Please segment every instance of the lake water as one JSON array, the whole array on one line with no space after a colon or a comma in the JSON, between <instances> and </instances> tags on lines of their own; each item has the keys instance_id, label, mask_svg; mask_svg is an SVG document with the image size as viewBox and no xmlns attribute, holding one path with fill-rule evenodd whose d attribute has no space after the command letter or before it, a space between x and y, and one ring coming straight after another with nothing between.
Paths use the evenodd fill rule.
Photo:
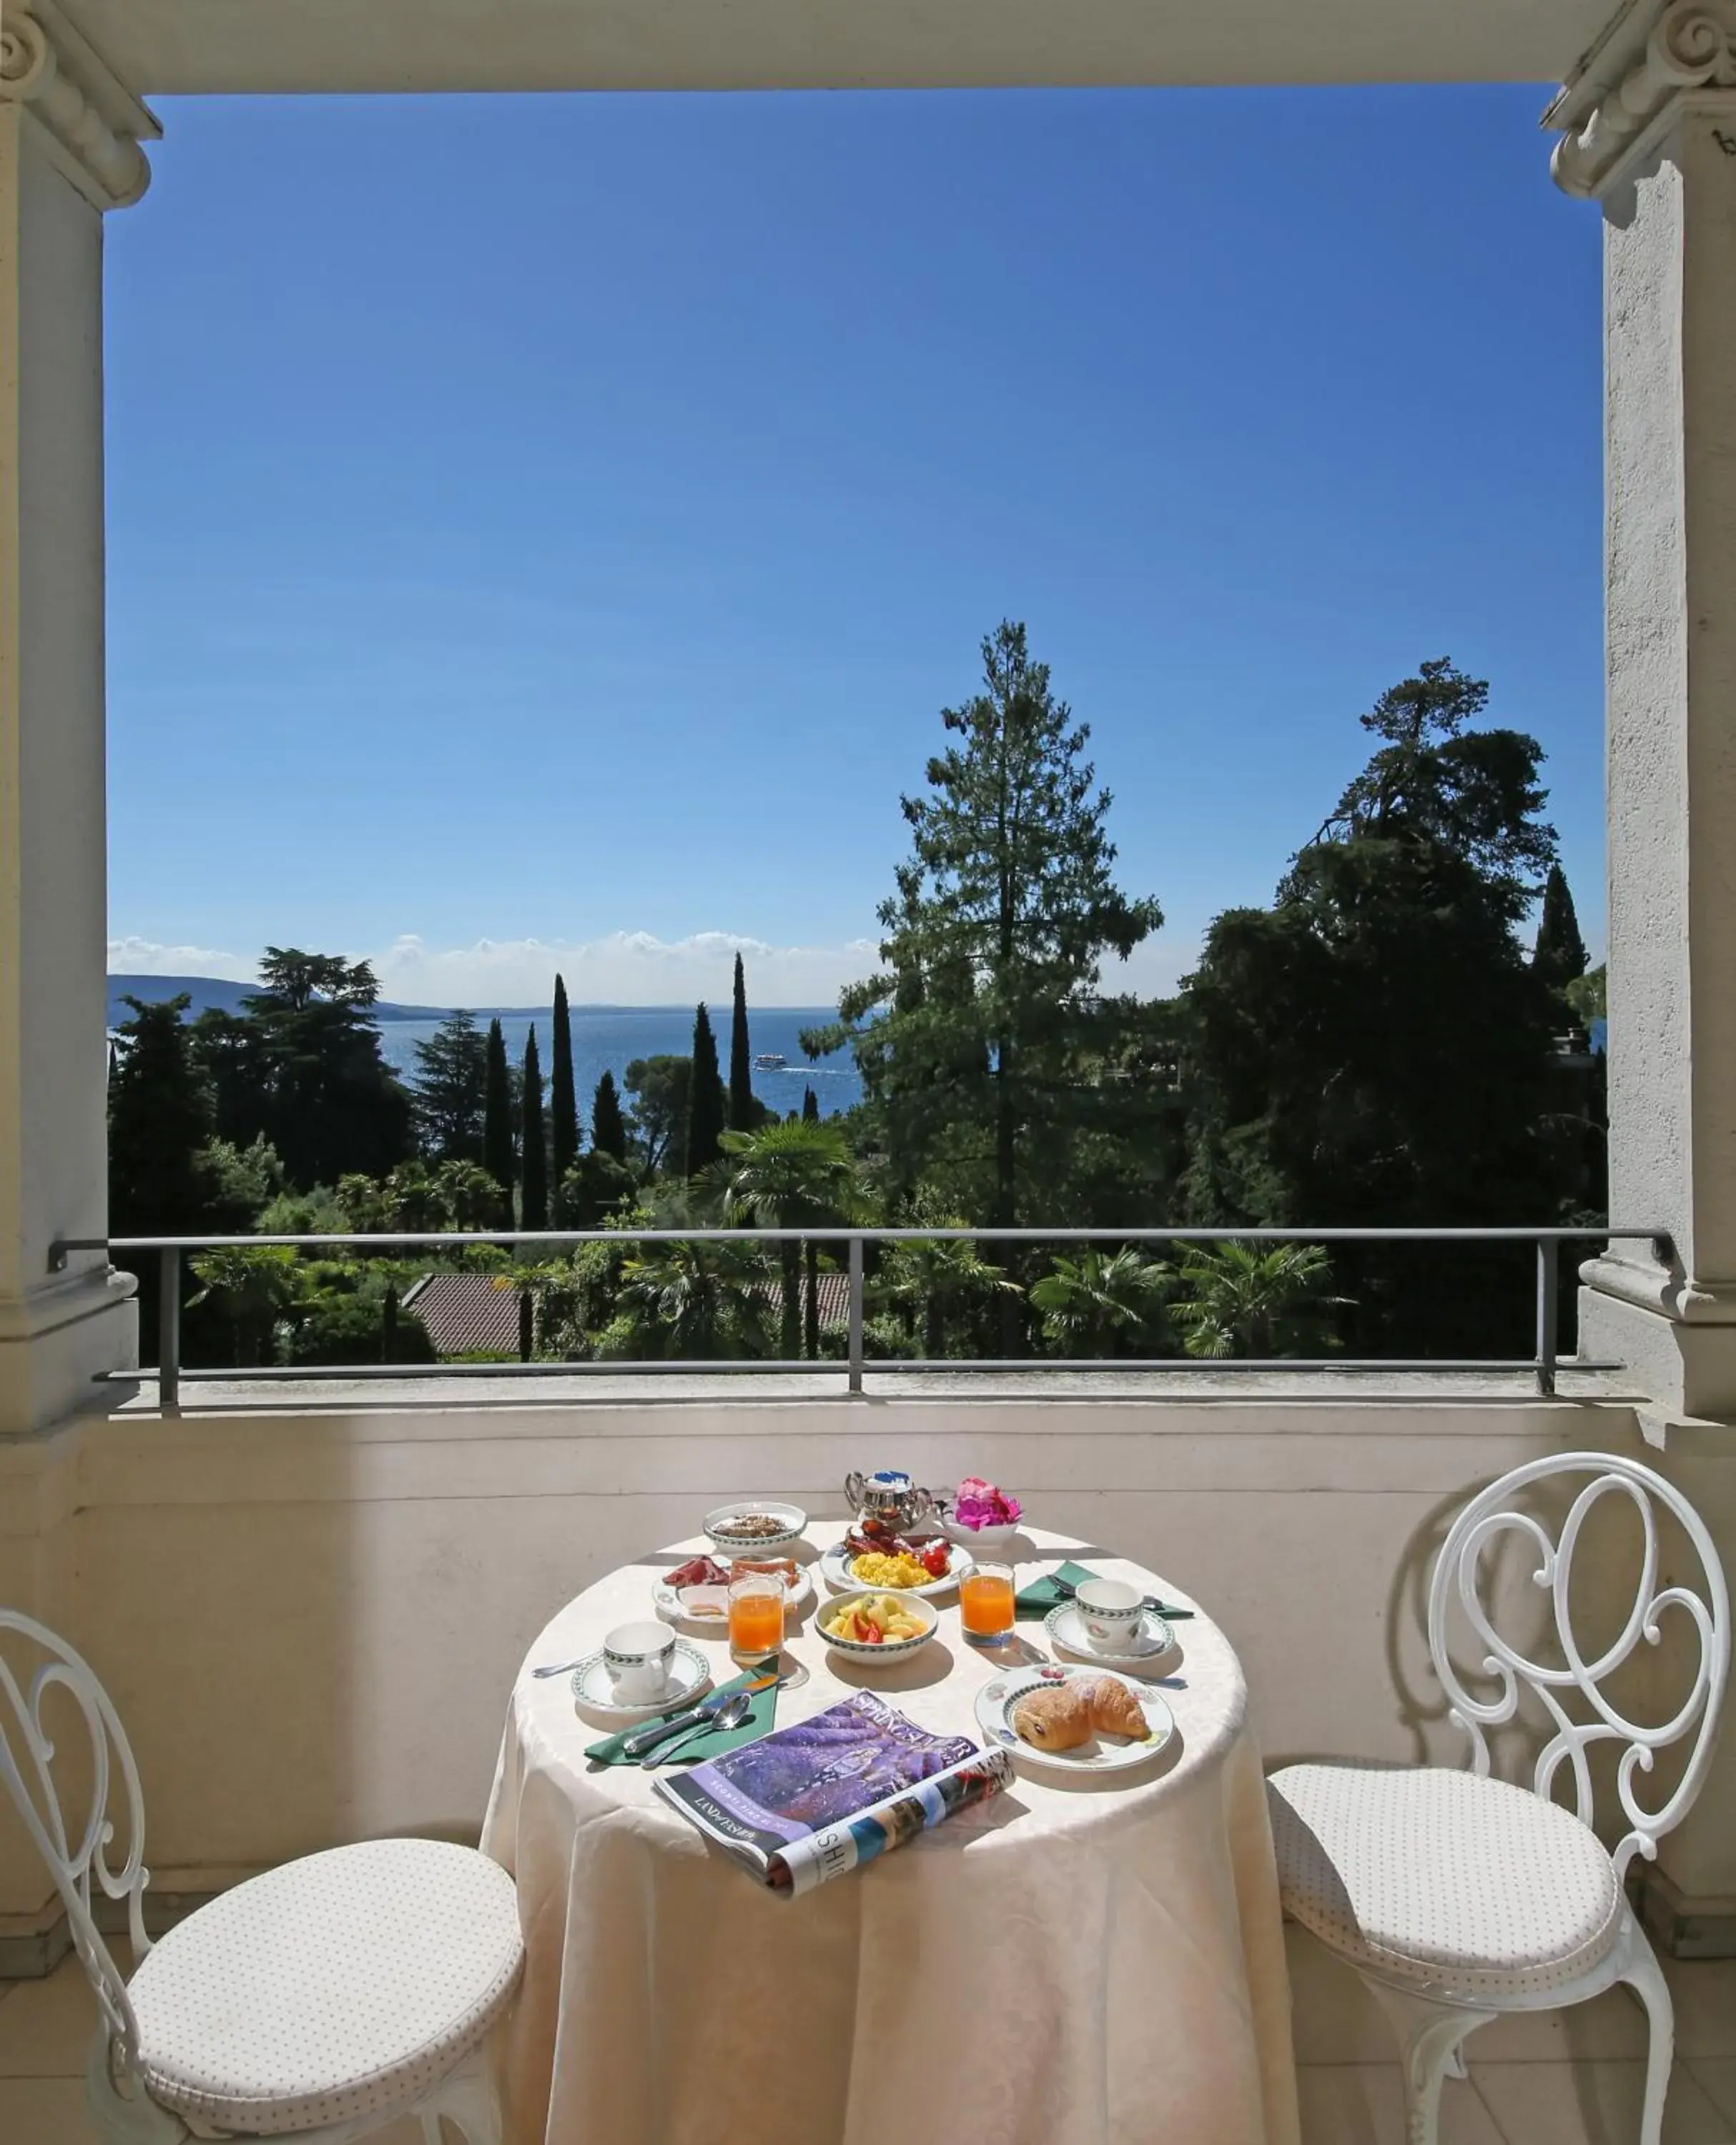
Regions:
<instances>
[{"instance_id":1,"label":"lake water","mask_svg":"<svg viewBox=\"0 0 1736 2145\"><path fill-rule=\"evenodd\" d=\"M570 1012L575 1077L580 1118L588 1136L592 1097L604 1070L612 1071L626 1107L624 1072L631 1060L660 1054L685 1054L690 1050L694 1014L692 1007L611 1008L572 1006ZM804 1086L813 1087L823 1117L851 1107L861 1097L861 1083L848 1050L812 1064L802 1055L800 1032L835 1018L835 1008L749 1008L749 1033L755 1054L779 1054L787 1060L787 1070L756 1069L752 1078L756 1097L780 1115L801 1107ZM407 1081L416 1074L415 1043L432 1038L438 1020L385 1019L380 1024L382 1054ZM552 1016L506 1012L500 1015L509 1061L521 1063L527 1032L535 1021L544 1081L550 1073ZM731 1008L727 1005L708 1007L718 1042L720 1069L727 1083ZM485 1028L489 1014L479 1011L478 1024Z\"/></svg>"}]
</instances>

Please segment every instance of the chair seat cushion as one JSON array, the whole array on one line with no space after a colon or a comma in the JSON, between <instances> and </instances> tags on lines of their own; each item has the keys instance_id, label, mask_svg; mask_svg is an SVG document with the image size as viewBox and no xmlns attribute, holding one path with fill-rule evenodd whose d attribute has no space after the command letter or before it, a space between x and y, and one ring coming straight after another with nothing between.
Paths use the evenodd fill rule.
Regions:
<instances>
[{"instance_id":1,"label":"chair seat cushion","mask_svg":"<svg viewBox=\"0 0 1736 2145\"><path fill-rule=\"evenodd\" d=\"M1496 1780L1445 1769L1395 1769L1346 1764L1300 1764L1276 1772L1267 1783L1283 1906L1335 1952L1385 1980L1468 2000L1535 1998L1586 1973L1609 1952L1619 1934L1625 1902L1609 1854L1579 1819L1530 1792Z\"/></svg>"},{"instance_id":2,"label":"chair seat cushion","mask_svg":"<svg viewBox=\"0 0 1736 2145\"><path fill-rule=\"evenodd\" d=\"M391 1839L318 1853L230 1889L170 1931L142 1962L130 1983L146 2087L157 2101L202 2125L254 2136L304 2131L411 2102L479 2043L511 1995L523 1958L514 1881L498 1864L471 1849L433 1840Z\"/></svg>"}]
</instances>

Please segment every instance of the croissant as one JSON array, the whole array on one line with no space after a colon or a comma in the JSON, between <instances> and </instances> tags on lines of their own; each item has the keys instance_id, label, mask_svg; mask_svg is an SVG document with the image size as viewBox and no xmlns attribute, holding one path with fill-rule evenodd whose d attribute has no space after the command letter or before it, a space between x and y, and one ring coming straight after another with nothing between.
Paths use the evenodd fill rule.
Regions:
<instances>
[{"instance_id":1,"label":"croissant","mask_svg":"<svg viewBox=\"0 0 1736 2145\"><path fill-rule=\"evenodd\" d=\"M1092 1725L1100 1731L1143 1740L1149 1732L1144 1713L1133 1693L1122 1683L1113 1677L1100 1677L1091 1688L1091 1706Z\"/></svg>"},{"instance_id":2,"label":"croissant","mask_svg":"<svg viewBox=\"0 0 1736 2145\"><path fill-rule=\"evenodd\" d=\"M1075 1680L1037 1689L1027 1695L1013 1709L1011 1722L1017 1734L1037 1749L1058 1752L1077 1747L1089 1740L1094 1729L1091 1687Z\"/></svg>"},{"instance_id":3,"label":"croissant","mask_svg":"<svg viewBox=\"0 0 1736 2145\"><path fill-rule=\"evenodd\" d=\"M1148 1733L1146 1718L1133 1693L1117 1679L1107 1676L1089 1680L1071 1679L1065 1684L1032 1690L1012 1709L1012 1723L1016 1733L1034 1748L1046 1751L1062 1751L1082 1746L1097 1731L1142 1740Z\"/></svg>"}]
</instances>

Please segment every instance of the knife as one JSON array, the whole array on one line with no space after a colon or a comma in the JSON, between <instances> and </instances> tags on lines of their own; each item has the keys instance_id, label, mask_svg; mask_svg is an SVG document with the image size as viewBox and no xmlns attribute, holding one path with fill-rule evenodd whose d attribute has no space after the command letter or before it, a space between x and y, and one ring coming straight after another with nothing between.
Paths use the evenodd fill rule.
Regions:
<instances>
[{"instance_id":1,"label":"knife","mask_svg":"<svg viewBox=\"0 0 1736 2145\"><path fill-rule=\"evenodd\" d=\"M739 1690L755 1695L783 1680L775 1670L729 1690L714 1692L698 1705L682 1712L654 1723L626 1737L620 1746L624 1756L639 1758L669 1736L704 1724Z\"/></svg>"}]
</instances>

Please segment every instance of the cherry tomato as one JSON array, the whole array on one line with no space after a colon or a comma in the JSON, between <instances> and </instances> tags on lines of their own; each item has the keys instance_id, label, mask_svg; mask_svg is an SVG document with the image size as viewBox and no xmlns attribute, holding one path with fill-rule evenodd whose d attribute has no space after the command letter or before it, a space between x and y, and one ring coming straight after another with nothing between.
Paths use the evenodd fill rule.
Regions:
<instances>
[{"instance_id":1,"label":"cherry tomato","mask_svg":"<svg viewBox=\"0 0 1736 2145\"><path fill-rule=\"evenodd\" d=\"M937 1540L926 1547L922 1553L920 1561L931 1577L938 1578L945 1576L949 1568L950 1556L947 1544Z\"/></svg>"}]
</instances>

